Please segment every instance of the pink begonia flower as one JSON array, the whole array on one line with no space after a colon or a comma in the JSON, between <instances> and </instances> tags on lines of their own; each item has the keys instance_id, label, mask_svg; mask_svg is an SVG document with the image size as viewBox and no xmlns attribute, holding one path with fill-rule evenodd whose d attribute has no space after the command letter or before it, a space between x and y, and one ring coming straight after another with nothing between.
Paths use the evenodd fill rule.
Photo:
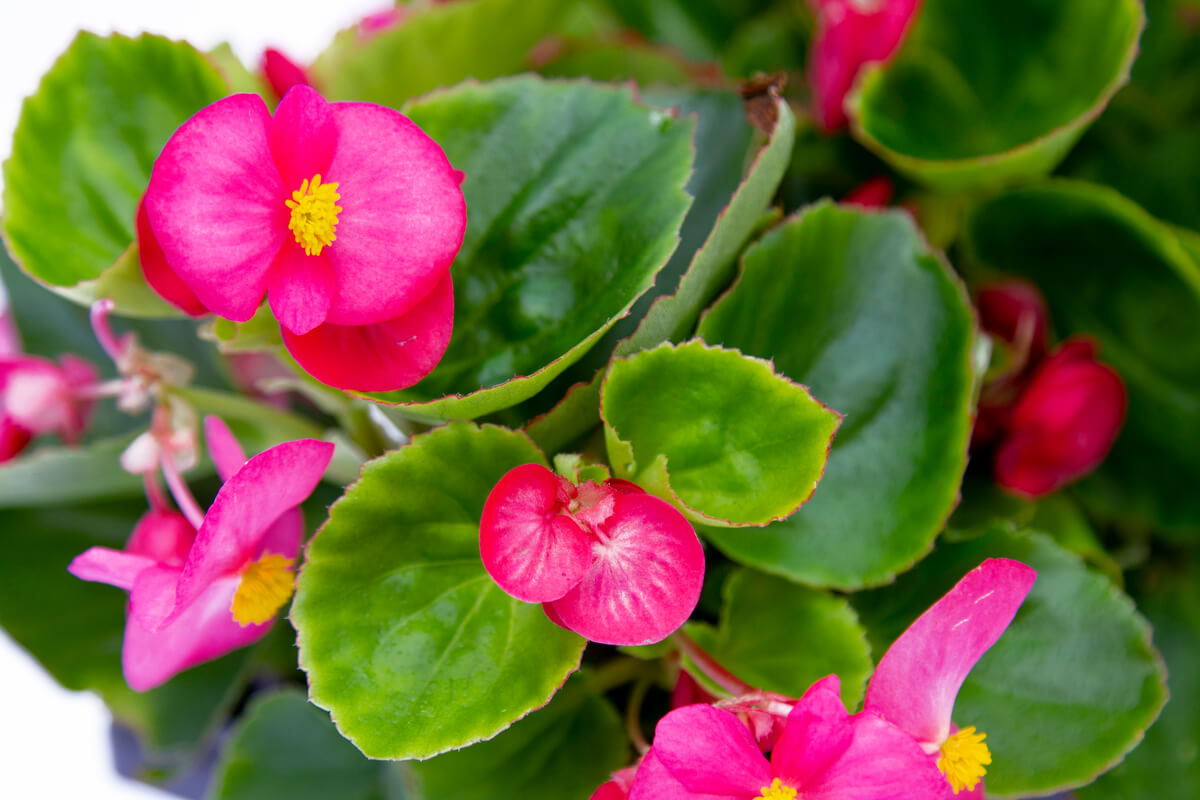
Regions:
<instances>
[{"instance_id":1,"label":"pink begonia flower","mask_svg":"<svg viewBox=\"0 0 1200 800\"><path fill-rule=\"evenodd\" d=\"M693 705L674 710L659 720L652 746L637 774L628 800L794 800L940 800L945 785L940 773L913 738L871 712L850 716L841 702L839 678L832 674L815 683L791 710L769 760L763 755L750 732L733 713L706 705Z\"/></svg>"},{"instance_id":2,"label":"pink begonia flower","mask_svg":"<svg viewBox=\"0 0 1200 800\"><path fill-rule=\"evenodd\" d=\"M98 373L90 363L76 356L64 354L57 364L49 360L33 356L15 354L0 357L0 463L15 457L38 435L53 433L69 444L75 443L84 431L94 398L87 390L97 383Z\"/></svg>"},{"instance_id":3,"label":"pink begonia flower","mask_svg":"<svg viewBox=\"0 0 1200 800\"><path fill-rule=\"evenodd\" d=\"M809 59L809 77L816 119L823 129L834 132L847 124L844 101L862 68L868 63L888 60L899 47L919 9L920 0L811 0L818 21Z\"/></svg>"},{"instance_id":4,"label":"pink begonia flower","mask_svg":"<svg viewBox=\"0 0 1200 800\"><path fill-rule=\"evenodd\" d=\"M589 800L626 800L639 766L634 766L625 768L612 773L611 780L601 785L594 791Z\"/></svg>"},{"instance_id":5,"label":"pink begonia flower","mask_svg":"<svg viewBox=\"0 0 1200 800\"><path fill-rule=\"evenodd\" d=\"M279 50L275 48L267 47L263 52L260 61L260 71L271 89L275 96L281 98L295 85L313 85L307 71Z\"/></svg>"},{"instance_id":6,"label":"pink begonia flower","mask_svg":"<svg viewBox=\"0 0 1200 800\"><path fill-rule=\"evenodd\" d=\"M1123 425L1127 408L1127 394L1122 379L1113 369L1097 361L1095 343L1085 339L1072 339L1064 342L1039 365L1008 414L1004 435L994 455L993 468L997 483L1008 490L1030 498L1044 496L1089 473L1101 463L1111 449Z\"/></svg>"},{"instance_id":7,"label":"pink begonia flower","mask_svg":"<svg viewBox=\"0 0 1200 800\"><path fill-rule=\"evenodd\" d=\"M850 192L842 199L841 204L857 206L863 208L886 208L891 201L895 189L892 180L883 174L869 179L865 181Z\"/></svg>"},{"instance_id":8,"label":"pink begonia flower","mask_svg":"<svg viewBox=\"0 0 1200 800\"><path fill-rule=\"evenodd\" d=\"M235 321L248 321L265 297L281 326L284 344L311 375L338 388L363 391L395 390L413 384L436 366L448 343L453 321L453 288L448 274L467 226L461 173L453 169L439 146L406 117L391 109L368 103L328 103L310 86L296 85L287 92L272 116L259 95L233 94L201 110L175 132L156 161L144 200L146 226L140 237L148 276L165 267L207 311ZM186 310L186 297L165 295Z\"/></svg>"},{"instance_id":9,"label":"pink begonia flower","mask_svg":"<svg viewBox=\"0 0 1200 800\"><path fill-rule=\"evenodd\" d=\"M224 483L198 527L177 511L153 510L141 519L124 551L95 546L74 559L68 570L78 578L114 585L130 593L122 657L125 680L136 691L150 690L186 669L255 642L269 631L278 611L293 593L292 567L305 528L298 505L314 490L332 456L333 445L311 439L282 443L248 460L224 423L211 416L204 422L210 454ZM180 504L186 512L193 502Z\"/></svg>"},{"instance_id":10,"label":"pink begonia flower","mask_svg":"<svg viewBox=\"0 0 1200 800\"><path fill-rule=\"evenodd\" d=\"M521 601L542 603L549 618L558 624L595 642L626 645L646 644L662 640L686 621L699 599L704 570L703 550L690 523L671 505L627 481L585 482L577 486L541 465L529 464L514 468L497 483L486 500L480 524L481 557L486 570L504 591Z\"/></svg>"},{"instance_id":11,"label":"pink begonia flower","mask_svg":"<svg viewBox=\"0 0 1200 800\"><path fill-rule=\"evenodd\" d=\"M987 560L963 577L952 589L925 612L893 643L880 661L868 686L863 710L876 713L917 740L929 760L945 776L940 796L951 797L965 790L980 798L983 794L982 778L992 759L982 734L973 727L958 729L952 721L953 706L959 690L971 669L1008 627L1037 577L1034 569L1011 559L996 558Z\"/></svg>"}]
</instances>

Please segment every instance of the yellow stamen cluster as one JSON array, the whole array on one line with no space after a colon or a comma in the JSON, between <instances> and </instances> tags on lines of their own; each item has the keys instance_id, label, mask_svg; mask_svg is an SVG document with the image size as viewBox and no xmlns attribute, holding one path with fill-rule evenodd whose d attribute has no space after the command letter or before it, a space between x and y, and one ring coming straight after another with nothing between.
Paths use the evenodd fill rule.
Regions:
<instances>
[{"instance_id":1,"label":"yellow stamen cluster","mask_svg":"<svg viewBox=\"0 0 1200 800\"><path fill-rule=\"evenodd\" d=\"M976 733L976 729L972 726L963 729L951 736L943 743L937 763L937 767L946 777L956 795L965 788L972 792L986 772L985 766L991 763L990 751L984 741L986 734Z\"/></svg>"},{"instance_id":2,"label":"yellow stamen cluster","mask_svg":"<svg viewBox=\"0 0 1200 800\"><path fill-rule=\"evenodd\" d=\"M234 619L241 625L260 624L271 619L287 601L294 591L294 574L290 571L294 561L281 555L267 554L250 564L243 573L232 602L231 609Z\"/></svg>"},{"instance_id":3,"label":"yellow stamen cluster","mask_svg":"<svg viewBox=\"0 0 1200 800\"><path fill-rule=\"evenodd\" d=\"M336 238L335 230L338 223L338 213L343 209L335 203L341 198L337 191L338 183L321 184L321 174L317 174L310 180L305 178L300 189L293 192L292 199L284 201L291 212L289 227L307 255L319 255L324 247L331 245Z\"/></svg>"},{"instance_id":4,"label":"yellow stamen cluster","mask_svg":"<svg viewBox=\"0 0 1200 800\"><path fill-rule=\"evenodd\" d=\"M769 786L762 787L759 800L765 799L768 800L794 800L797 796L797 789L783 785L779 778L775 778Z\"/></svg>"}]
</instances>

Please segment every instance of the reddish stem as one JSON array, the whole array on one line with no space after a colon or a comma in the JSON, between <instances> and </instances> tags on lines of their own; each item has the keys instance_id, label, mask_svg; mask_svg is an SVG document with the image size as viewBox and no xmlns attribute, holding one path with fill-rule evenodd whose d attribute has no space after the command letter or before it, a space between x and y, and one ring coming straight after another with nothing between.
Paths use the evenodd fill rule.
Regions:
<instances>
[{"instance_id":1,"label":"reddish stem","mask_svg":"<svg viewBox=\"0 0 1200 800\"><path fill-rule=\"evenodd\" d=\"M114 301L109 298L101 298L93 303L89 312L89 317L95 336L105 351L114 362L119 364L123 354L122 349L108 322L108 316L115 307Z\"/></svg>"},{"instance_id":2,"label":"reddish stem","mask_svg":"<svg viewBox=\"0 0 1200 800\"><path fill-rule=\"evenodd\" d=\"M686 656L711 680L733 696L749 695L760 691L738 678L720 664L697 644L693 639L680 629L672 635L681 652Z\"/></svg>"},{"instance_id":3,"label":"reddish stem","mask_svg":"<svg viewBox=\"0 0 1200 800\"><path fill-rule=\"evenodd\" d=\"M146 497L153 511L165 511L169 510L169 504L154 472L148 472L143 475L143 479Z\"/></svg>"},{"instance_id":4,"label":"reddish stem","mask_svg":"<svg viewBox=\"0 0 1200 800\"><path fill-rule=\"evenodd\" d=\"M192 525L198 530L203 522L205 514L190 491L179 472L171 453L165 451L160 459L160 465L168 486L180 510Z\"/></svg>"}]
</instances>

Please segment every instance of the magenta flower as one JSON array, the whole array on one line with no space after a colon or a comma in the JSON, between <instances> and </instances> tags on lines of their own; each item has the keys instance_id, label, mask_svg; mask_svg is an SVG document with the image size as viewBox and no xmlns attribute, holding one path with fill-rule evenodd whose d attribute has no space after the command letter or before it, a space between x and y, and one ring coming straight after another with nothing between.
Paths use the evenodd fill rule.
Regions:
<instances>
[{"instance_id":1,"label":"magenta flower","mask_svg":"<svg viewBox=\"0 0 1200 800\"><path fill-rule=\"evenodd\" d=\"M871 712L850 716L840 701L838 677L831 675L815 683L793 707L769 759L761 753L752 735L733 713L706 705L687 706L668 713L658 723L652 747L638 771L628 800L797 800L934 800L942 797L944 781L928 757L911 737Z\"/></svg>"},{"instance_id":2,"label":"magenta flower","mask_svg":"<svg viewBox=\"0 0 1200 800\"><path fill-rule=\"evenodd\" d=\"M817 30L811 45L809 75L816 119L823 129L830 131L840 129L848 123L843 104L860 71L867 63L888 60L900 46L919 8L920 0L811 0L818 19Z\"/></svg>"},{"instance_id":3,"label":"magenta flower","mask_svg":"<svg viewBox=\"0 0 1200 800\"><path fill-rule=\"evenodd\" d=\"M1022 365L1036 363L1046 353L1046 343L1049 324L1049 313L1044 299L1036 286L1022 280L1005 280L984 285L978 292L976 302L981 326L987 333L1003 342L1017 354Z\"/></svg>"},{"instance_id":4,"label":"magenta flower","mask_svg":"<svg viewBox=\"0 0 1200 800\"><path fill-rule=\"evenodd\" d=\"M869 684L864 705L865 712L874 712L915 738L929 759L945 777L940 796L953 796L964 790L983 797L982 778L991 759L984 735L971 726L959 730L952 721L953 706L958 692L969 671L1006 630L1036 579L1036 571L1018 561L990 558L966 575L946 594L917 619L890 647L878 664Z\"/></svg>"},{"instance_id":5,"label":"magenta flower","mask_svg":"<svg viewBox=\"0 0 1200 800\"><path fill-rule=\"evenodd\" d=\"M263 52L260 61L260 71L276 97L282 98L294 85L313 85L306 70L276 48L267 47Z\"/></svg>"},{"instance_id":6,"label":"magenta flower","mask_svg":"<svg viewBox=\"0 0 1200 800\"><path fill-rule=\"evenodd\" d=\"M279 609L288 601L293 589L292 567L303 535L303 518L297 506L314 490L332 456L333 444L305 439L277 445L248 460L224 423L211 416L204 421L210 454L224 483L206 514L201 514L167 459L163 459L164 471L184 514L159 508L144 515L123 552L95 546L74 559L68 569L78 578L114 585L130 593L122 657L124 676L130 687L140 692L156 687L186 669L257 641L268 632Z\"/></svg>"},{"instance_id":7,"label":"magenta flower","mask_svg":"<svg viewBox=\"0 0 1200 800\"><path fill-rule=\"evenodd\" d=\"M58 364L46 359L14 353L0 356L0 464L18 455L36 436L53 433L69 444L75 443L84 430L93 404L93 396L90 390L96 383L98 374L89 362L72 355L61 356Z\"/></svg>"},{"instance_id":8,"label":"magenta flower","mask_svg":"<svg viewBox=\"0 0 1200 800\"><path fill-rule=\"evenodd\" d=\"M993 464L995 479L1000 486L1029 498L1044 496L1094 470L1108 455L1123 425L1127 407L1127 393L1120 376L1110 367L1097 361L1095 343L1085 339L1073 339L1064 342L1039 365L1008 414L1004 435L995 453Z\"/></svg>"},{"instance_id":9,"label":"magenta flower","mask_svg":"<svg viewBox=\"0 0 1200 800\"><path fill-rule=\"evenodd\" d=\"M704 569L703 550L690 523L671 505L626 481L610 480L600 485L589 480L577 486L540 465L528 464L513 469L496 484L485 503L480 526L481 557L486 570L505 592L522 601L543 603L547 615L558 624L596 642L628 645L645 644L662 640L686 621L699 599Z\"/></svg>"},{"instance_id":10,"label":"magenta flower","mask_svg":"<svg viewBox=\"0 0 1200 800\"><path fill-rule=\"evenodd\" d=\"M398 389L413 384L434 368L448 343L453 321L453 293L449 269L462 242L466 224L465 203L459 186L463 175L452 168L439 146L407 118L392 109L365 103L328 103L309 85L290 89L272 116L258 95L234 94L201 110L175 132L155 163L144 201L145 219L138 236L149 283L162 291L167 271L206 310L235 321L249 320L265 297L281 326L284 343L303 367L320 380L345 389L369 391ZM165 297L188 311L187 294L163 291Z\"/></svg>"}]
</instances>

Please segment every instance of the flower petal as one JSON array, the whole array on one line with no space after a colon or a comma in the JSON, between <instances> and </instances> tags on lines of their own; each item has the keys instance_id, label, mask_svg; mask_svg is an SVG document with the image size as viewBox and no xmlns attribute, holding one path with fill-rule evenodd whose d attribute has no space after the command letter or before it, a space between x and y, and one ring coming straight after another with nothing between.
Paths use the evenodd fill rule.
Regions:
<instances>
[{"instance_id":1,"label":"flower petal","mask_svg":"<svg viewBox=\"0 0 1200 800\"><path fill-rule=\"evenodd\" d=\"M346 390L359 391L389 391L408 387L416 383L434 369L448 345L453 327L453 287L448 272L429 295L403 315L380 323L362 326L346 326L324 323L301 337L283 328L282 337L287 349L304 370L325 384Z\"/></svg>"},{"instance_id":2,"label":"flower petal","mask_svg":"<svg viewBox=\"0 0 1200 800\"><path fill-rule=\"evenodd\" d=\"M174 567L181 567L185 561L196 534L195 530L185 517L178 512L163 510L152 510L143 515L135 527L125 549L127 553L148 557L155 562Z\"/></svg>"},{"instance_id":3,"label":"flower petal","mask_svg":"<svg viewBox=\"0 0 1200 800\"><path fill-rule=\"evenodd\" d=\"M490 493L485 503L480 523L480 547L483 564L495 582L509 595L526 602L544 602L559 599L579 582L593 561L591 536L562 512L560 478L544 466L537 464L526 464L513 469L503 476Z\"/></svg>"},{"instance_id":4,"label":"flower petal","mask_svg":"<svg viewBox=\"0 0 1200 800\"><path fill-rule=\"evenodd\" d=\"M156 564L139 572L130 591L129 608L129 618L150 631L159 630L175 611L177 587L181 571L180 567L172 567Z\"/></svg>"},{"instance_id":5,"label":"flower petal","mask_svg":"<svg viewBox=\"0 0 1200 800\"><path fill-rule=\"evenodd\" d=\"M265 48L260 60L260 70L276 97L282 97L294 86L300 84L312 84L305 69L297 64L276 48Z\"/></svg>"},{"instance_id":6,"label":"flower petal","mask_svg":"<svg viewBox=\"0 0 1200 800\"><path fill-rule=\"evenodd\" d=\"M10 460L20 454L28 445L32 439L31 432L6 416L0 416L0 464Z\"/></svg>"},{"instance_id":7,"label":"flower petal","mask_svg":"<svg viewBox=\"0 0 1200 800\"><path fill-rule=\"evenodd\" d=\"M181 575L177 592L176 616L219 578L238 571L253 558L272 525L288 510L304 501L315 488L332 456L333 444L310 439L282 443L253 457L221 487L200 528Z\"/></svg>"},{"instance_id":8,"label":"flower petal","mask_svg":"<svg viewBox=\"0 0 1200 800\"><path fill-rule=\"evenodd\" d=\"M747 728L731 713L706 705L692 705L671 711L658 722L652 749L668 772L688 791L738 797L754 797L773 780L771 770ZM638 790L639 781L635 780L634 791Z\"/></svg>"},{"instance_id":9,"label":"flower petal","mask_svg":"<svg viewBox=\"0 0 1200 800\"><path fill-rule=\"evenodd\" d=\"M285 189L269 148L270 117L260 96L240 93L218 101L200 110L174 133L154 165L144 201L147 218L170 267L205 306L217 314L238 321L248 320L256 311L265 292L268 271L289 231Z\"/></svg>"},{"instance_id":10,"label":"flower petal","mask_svg":"<svg viewBox=\"0 0 1200 800\"><path fill-rule=\"evenodd\" d=\"M199 317L209 313L207 309L170 266L152 229L145 211L144 199L139 202L136 218L136 230L139 262L143 276L149 286L164 299L190 316Z\"/></svg>"},{"instance_id":11,"label":"flower petal","mask_svg":"<svg viewBox=\"0 0 1200 800\"><path fill-rule=\"evenodd\" d=\"M115 550L104 547L92 547L73 559L67 569L72 575L83 580L108 584L128 591L131 590L139 573L155 565L154 560L144 555Z\"/></svg>"},{"instance_id":12,"label":"flower petal","mask_svg":"<svg viewBox=\"0 0 1200 800\"><path fill-rule=\"evenodd\" d=\"M222 481L228 481L247 461L244 450L224 421L216 416L209 415L204 418L204 433L210 456Z\"/></svg>"},{"instance_id":13,"label":"flower petal","mask_svg":"<svg viewBox=\"0 0 1200 800\"><path fill-rule=\"evenodd\" d=\"M286 511L271 525L263 536L253 557L256 560L266 554L273 554L280 555L293 559L297 556L304 533L304 516L299 508L291 508Z\"/></svg>"},{"instance_id":14,"label":"flower petal","mask_svg":"<svg viewBox=\"0 0 1200 800\"><path fill-rule=\"evenodd\" d=\"M441 148L417 126L397 111L366 103L336 103L332 105L340 136L326 179L338 183L341 208L335 242L327 249L337 277L337 288L328 321L340 325L358 326L382 322L402 315L433 290L449 268L461 245L466 226L466 207L457 177Z\"/></svg>"},{"instance_id":15,"label":"flower petal","mask_svg":"<svg viewBox=\"0 0 1200 800\"><path fill-rule=\"evenodd\" d=\"M853 737L853 730L849 723L849 715L840 699L840 682L835 674L813 683L788 716L783 732L772 753L771 762L774 775L795 788L805 787L832 764L845 752Z\"/></svg>"},{"instance_id":16,"label":"flower petal","mask_svg":"<svg viewBox=\"0 0 1200 800\"><path fill-rule=\"evenodd\" d=\"M268 275L268 298L272 312L283 327L295 334L302 335L324 322L328 314L334 291L333 269L326 255L309 255L292 239L283 244Z\"/></svg>"},{"instance_id":17,"label":"flower petal","mask_svg":"<svg viewBox=\"0 0 1200 800\"><path fill-rule=\"evenodd\" d=\"M689 792L670 772L657 757L655 749L651 748L644 757L638 769L632 786L629 791L628 800L739 800L747 796L743 794L732 795L726 794L718 795L703 793ZM598 800L602 797L610 797L617 800L626 796L622 789L620 794L600 795L598 791L591 800ZM618 786L616 780L603 786Z\"/></svg>"},{"instance_id":18,"label":"flower petal","mask_svg":"<svg viewBox=\"0 0 1200 800\"><path fill-rule=\"evenodd\" d=\"M891 646L880 661L869 683L864 708L875 712L921 742L940 745L950 733L953 704L960 687L973 666L1006 630L1036 580L1036 571L1015 560L997 558L987 560L966 575L945 595L916 620Z\"/></svg>"},{"instance_id":19,"label":"flower petal","mask_svg":"<svg viewBox=\"0 0 1200 800\"><path fill-rule=\"evenodd\" d=\"M317 174L326 175L338 141L338 129L329 103L304 80L285 91L270 123L270 148L284 187L289 195L300 188L303 181Z\"/></svg>"},{"instance_id":20,"label":"flower petal","mask_svg":"<svg viewBox=\"0 0 1200 800\"><path fill-rule=\"evenodd\" d=\"M633 646L662 640L686 621L699 599L704 573L704 552L691 525L675 508L653 495L627 494L615 498L614 510L606 526L607 542L593 544L594 561L580 582L552 605L566 627L595 642Z\"/></svg>"}]
</instances>

